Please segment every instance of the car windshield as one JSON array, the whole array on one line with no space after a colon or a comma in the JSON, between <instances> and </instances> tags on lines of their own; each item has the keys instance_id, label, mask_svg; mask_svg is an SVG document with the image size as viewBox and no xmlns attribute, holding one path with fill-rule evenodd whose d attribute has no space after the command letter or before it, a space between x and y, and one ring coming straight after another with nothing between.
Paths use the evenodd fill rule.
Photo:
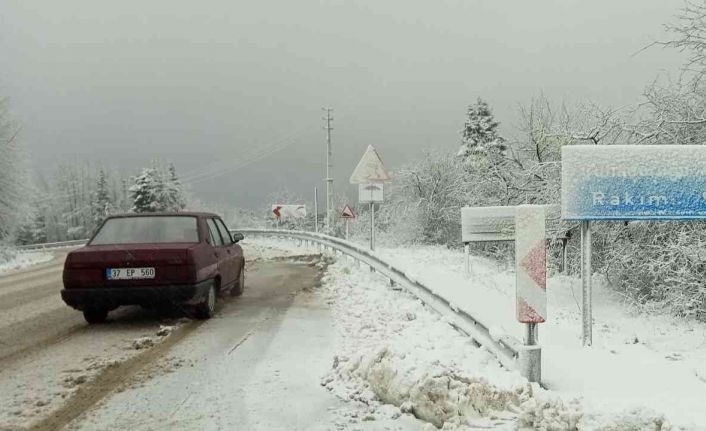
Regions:
<instances>
[{"instance_id":1,"label":"car windshield","mask_svg":"<svg viewBox=\"0 0 706 431\"><path fill-rule=\"evenodd\" d=\"M91 242L91 245L120 244L181 242L194 243L198 242L197 218L190 216L140 216L140 217L109 218Z\"/></svg>"}]
</instances>

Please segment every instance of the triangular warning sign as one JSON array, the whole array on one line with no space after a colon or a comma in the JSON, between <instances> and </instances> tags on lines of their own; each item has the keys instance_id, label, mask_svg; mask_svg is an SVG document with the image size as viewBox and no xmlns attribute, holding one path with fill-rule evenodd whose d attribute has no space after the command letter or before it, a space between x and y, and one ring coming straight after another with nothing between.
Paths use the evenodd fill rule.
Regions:
<instances>
[{"instance_id":1,"label":"triangular warning sign","mask_svg":"<svg viewBox=\"0 0 706 431\"><path fill-rule=\"evenodd\" d=\"M343 218L355 218L355 214L352 209L349 205L345 205L345 206L342 211L340 217Z\"/></svg>"},{"instance_id":2,"label":"triangular warning sign","mask_svg":"<svg viewBox=\"0 0 706 431\"><path fill-rule=\"evenodd\" d=\"M360 161L354 170L350 178L350 184L359 184L379 182L390 181L391 179L385 169L382 161L376 150L371 146L369 145Z\"/></svg>"}]
</instances>

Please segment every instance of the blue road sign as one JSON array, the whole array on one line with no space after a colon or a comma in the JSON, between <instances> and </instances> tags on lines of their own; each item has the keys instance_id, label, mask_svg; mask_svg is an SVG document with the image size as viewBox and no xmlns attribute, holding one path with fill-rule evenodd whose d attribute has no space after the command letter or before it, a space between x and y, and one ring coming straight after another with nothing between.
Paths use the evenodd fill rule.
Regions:
<instances>
[{"instance_id":1,"label":"blue road sign","mask_svg":"<svg viewBox=\"0 0 706 431\"><path fill-rule=\"evenodd\" d=\"M611 220L660 219L664 220L693 219L706 219L706 146L669 146L567 146L562 149L562 218L578 220Z\"/></svg>"}]
</instances>

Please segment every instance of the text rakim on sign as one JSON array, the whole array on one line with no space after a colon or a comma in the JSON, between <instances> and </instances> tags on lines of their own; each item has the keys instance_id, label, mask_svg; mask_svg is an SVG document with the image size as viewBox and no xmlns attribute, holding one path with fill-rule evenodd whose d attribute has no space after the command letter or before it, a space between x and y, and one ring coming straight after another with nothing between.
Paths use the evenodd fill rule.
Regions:
<instances>
[{"instance_id":1,"label":"text rakim on sign","mask_svg":"<svg viewBox=\"0 0 706 431\"><path fill-rule=\"evenodd\" d=\"M567 146L562 149L562 218L567 219L587 220L596 219L614 220L627 219L706 219L706 146L669 146Z\"/></svg>"},{"instance_id":2,"label":"text rakim on sign","mask_svg":"<svg viewBox=\"0 0 706 431\"><path fill-rule=\"evenodd\" d=\"M632 178L595 178L579 189L581 193L588 194L588 202L579 202L579 210L592 212L608 217L625 214L629 214L635 217L656 217L674 215L682 217L706 217L706 178L656 178L649 176Z\"/></svg>"}]
</instances>

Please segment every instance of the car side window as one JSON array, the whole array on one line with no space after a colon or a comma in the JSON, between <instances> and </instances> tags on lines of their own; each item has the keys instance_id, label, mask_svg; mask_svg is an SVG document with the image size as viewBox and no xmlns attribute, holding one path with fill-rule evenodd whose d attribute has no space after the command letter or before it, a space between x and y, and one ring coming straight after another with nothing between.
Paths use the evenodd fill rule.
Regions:
<instances>
[{"instance_id":1,"label":"car side window","mask_svg":"<svg viewBox=\"0 0 706 431\"><path fill-rule=\"evenodd\" d=\"M234 243L233 242L232 237L224 222L220 219L215 219L217 225L220 231L222 237L226 245Z\"/></svg>"},{"instance_id":2,"label":"car side window","mask_svg":"<svg viewBox=\"0 0 706 431\"><path fill-rule=\"evenodd\" d=\"M207 222L211 236L213 241L213 245L219 247L224 245L224 244L223 240L213 219L207 219Z\"/></svg>"}]
</instances>

